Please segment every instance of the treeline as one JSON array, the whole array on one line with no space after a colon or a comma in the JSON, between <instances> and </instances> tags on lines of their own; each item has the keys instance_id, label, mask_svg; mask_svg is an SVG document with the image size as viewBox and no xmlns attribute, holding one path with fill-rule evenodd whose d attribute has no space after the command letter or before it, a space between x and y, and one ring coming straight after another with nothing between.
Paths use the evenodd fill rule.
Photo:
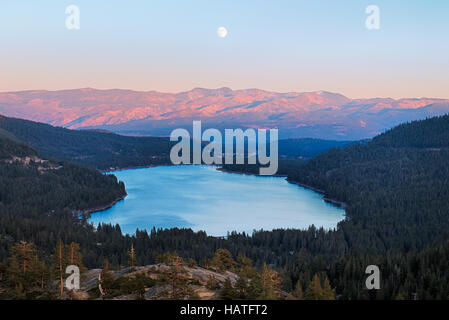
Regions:
<instances>
[{"instance_id":1,"label":"treeline","mask_svg":"<svg viewBox=\"0 0 449 320\"><path fill-rule=\"evenodd\" d=\"M407 148L390 148L367 144L369 145L352 147L342 150L334 150L311 160L301 168L287 177L290 181L303 183L324 190L326 197L342 201L347 203L346 213L347 219L338 226L350 248L357 248L363 252L375 252L379 253L394 249L408 250L421 249L436 245L449 238L449 149L434 150Z\"/></svg>"},{"instance_id":2,"label":"treeline","mask_svg":"<svg viewBox=\"0 0 449 320\"><path fill-rule=\"evenodd\" d=\"M402 125L389 131L365 144L360 144L341 149L334 149L297 166L280 166L280 172L287 175L289 181L310 186L323 191L325 197L346 202L346 219L338 224L337 230L322 233L315 240L311 239L306 242L314 248L309 249L304 244L305 255L311 254L323 260L322 264L333 263L347 252L354 258L356 254L380 255L399 262L408 254L414 255L424 250L441 245L449 238L449 151L446 147L449 143L449 115ZM447 298L447 287L438 284L447 280L443 270L434 270L430 264L426 264L426 268L420 276L413 276L404 292L398 287L380 295L386 298L391 298L398 294L411 299L413 291L420 298ZM355 299L367 296L360 293L360 283L351 289L348 281L342 280L342 285L336 290L350 290L341 297ZM299 270L305 268L300 258L290 260L289 274L295 267ZM229 165L226 169L241 172L258 170L255 166L248 169ZM444 266L448 264L448 256L445 254L440 257ZM412 272L403 263L403 276ZM430 280L426 284L422 284L422 276ZM420 288L414 291L410 288L415 284ZM392 287L393 280L387 286Z\"/></svg>"},{"instance_id":3,"label":"treeline","mask_svg":"<svg viewBox=\"0 0 449 320\"><path fill-rule=\"evenodd\" d=\"M30 148L24 144L20 143L18 143L9 139L1 138L0 136L0 160L8 160L13 158L14 157L37 156L37 153L38 154L36 150Z\"/></svg>"},{"instance_id":4,"label":"treeline","mask_svg":"<svg viewBox=\"0 0 449 320\"><path fill-rule=\"evenodd\" d=\"M166 164L170 163L169 155L171 143L168 138L124 136L99 130L71 130L59 127L55 127L45 124L19 119L5 117L0 115L0 137L5 136L10 139L13 137L19 141L25 142L30 146L37 149L43 157L68 161L101 170L108 170L112 168L122 168Z\"/></svg>"},{"instance_id":5,"label":"treeline","mask_svg":"<svg viewBox=\"0 0 449 320\"><path fill-rule=\"evenodd\" d=\"M150 298L163 299L200 299L193 288L199 284L197 280L186 274L186 268L201 267L227 276L226 282L220 283L214 275L210 275L206 285L207 289L219 292L218 299L295 299L304 300L365 299L396 300L449 299L449 241L437 247L416 253L388 253L384 255L363 255L356 253L336 259L330 264L325 263L322 257L308 254L303 250L289 258L285 266L277 271L265 263L257 269L250 258L243 254L233 255L228 249L219 248L209 258L205 258L198 262L191 258L184 258L176 252L165 252L157 255L151 267L144 269L130 277L123 276L138 269L124 269L142 265L138 254L133 244L127 249L124 264L117 266L110 265L108 255L104 258L98 286L90 286L88 298L110 298L126 295L134 295L138 299L143 299L148 288L154 287L157 295ZM0 265L0 298L15 299L46 299L73 298L72 294L65 286L67 265L78 265L83 280L88 280L83 275L87 270L83 263L82 251L79 244L73 242L66 244L60 239L49 256L39 252L33 243L23 241L15 244L10 248L7 261ZM365 283L368 276L365 272L367 265L376 265L381 269L379 290L367 290ZM236 275L236 280L231 281L228 271ZM154 264L164 264L166 268L157 268Z\"/></svg>"},{"instance_id":6,"label":"treeline","mask_svg":"<svg viewBox=\"0 0 449 320\"><path fill-rule=\"evenodd\" d=\"M331 149L338 148L343 148L358 143L355 141L343 141L327 140L308 138L302 138L300 139L291 139L279 140L279 155L284 158L296 159L299 158L311 158L326 152Z\"/></svg>"},{"instance_id":7,"label":"treeline","mask_svg":"<svg viewBox=\"0 0 449 320\"><path fill-rule=\"evenodd\" d=\"M159 255L175 250L185 259L191 259L203 265L203 260L212 259L217 249L227 249L235 258L242 254L252 260L257 271L263 270L265 264L281 273L283 291L292 292L300 281L300 290L306 292L316 273L323 287L326 276L339 299L397 298L444 299L448 297L448 268L449 202L449 151L440 145L426 144L422 149L415 146L389 147L374 141L365 145L355 145L342 150L334 149L305 163L294 161L281 166L281 173L287 175L290 181L309 185L324 191L326 196L347 203L346 220L339 223L337 230L327 231L312 227L307 230L280 230L256 232L252 235L231 233L226 239L209 237L205 233L182 229L138 231L132 236L122 234L119 226L101 225L96 229L87 223L87 217L78 218L77 211L107 204L124 194L124 186L116 181L115 177L102 175L97 172L66 163L55 163L56 169L41 171L38 163L0 162L0 260L6 264L11 246L20 241L34 242L44 257L50 257L60 238L64 243L79 242L84 264L89 268L102 267L106 257L113 268L128 263L128 250L133 246L138 263L145 265L155 263ZM382 289L375 294L364 291L364 270L368 264L378 264L382 272ZM10 156L17 154L25 155L23 147L9 142L3 145L4 153ZM449 117L441 117L438 123L444 128L435 131L434 135L449 129ZM396 134L393 130L382 136L387 140ZM431 132L425 131L430 141L436 141ZM407 133L408 140L413 144L412 133Z\"/></svg>"},{"instance_id":8,"label":"treeline","mask_svg":"<svg viewBox=\"0 0 449 320\"><path fill-rule=\"evenodd\" d=\"M372 142L372 145L397 148L449 148L449 115L444 116L439 116L426 119L402 124L374 138Z\"/></svg>"},{"instance_id":9,"label":"treeline","mask_svg":"<svg viewBox=\"0 0 449 320\"><path fill-rule=\"evenodd\" d=\"M24 145L0 138L0 204L0 261L5 261L8 250L13 243L24 240L33 242L42 249L46 250L55 245L59 234L67 233L69 235L77 234L80 238L86 233L92 233L93 229L86 224L86 217L85 213L94 208L100 208L112 203L126 195L124 184L118 181L114 175L104 175L96 171L67 162L42 160L36 151Z\"/></svg>"},{"instance_id":10,"label":"treeline","mask_svg":"<svg viewBox=\"0 0 449 320\"><path fill-rule=\"evenodd\" d=\"M169 138L124 136L101 130L71 130L26 120L6 117L0 115L0 137L23 142L37 149L43 157L52 158L63 160L106 171L112 168L121 168L172 164L169 157L171 147L176 142L170 142ZM288 139L279 141L279 153L282 158L292 159L303 158L309 158L334 148L341 148L356 143L351 141L336 141L316 139Z\"/></svg>"},{"instance_id":11,"label":"treeline","mask_svg":"<svg viewBox=\"0 0 449 320\"><path fill-rule=\"evenodd\" d=\"M53 299L57 297L63 297L65 284L64 280L67 278L66 269L67 265L76 265L80 272L87 271L82 262L82 257L79 251L79 245L73 242L69 244L64 244L60 239L52 252L51 257L46 257L48 261L44 260L33 242L22 241L13 245L10 249L8 258L6 264L0 264L0 295L0 299Z\"/></svg>"},{"instance_id":12,"label":"treeline","mask_svg":"<svg viewBox=\"0 0 449 320\"><path fill-rule=\"evenodd\" d=\"M137 270L139 265L133 245L127 253L128 260L126 273L120 273L124 266L119 267L118 271L111 268L106 256L98 281L94 286L82 287L81 280L93 281L85 276L86 269L83 264L79 244L73 242L65 244L59 239L50 257L42 258L42 253L38 251L34 243L22 241L13 245L9 252L9 256L6 264L0 264L0 299L70 299L74 298L93 299L100 298L107 299L127 295L133 295L138 299L144 299L147 290L155 287L156 295L151 299L201 299L194 287L201 283L196 279L186 274L186 267L193 268L198 266L193 259L185 260L175 252L167 252L158 256L157 261L158 265L154 265L130 276L124 276ZM209 277L205 286L210 290L220 292L215 298L232 300L237 299L267 299L271 300L284 299L335 300L335 292L330 286L329 280L325 276L322 284L317 274L313 278L304 294L299 280L294 291L290 293L283 291L281 279L278 272L265 264L260 272L254 268L250 259L240 254L235 261L229 251L224 249L218 249L211 260L203 261L203 267L214 272ZM69 275L68 266L77 268L79 279L71 281L77 281L80 287L74 290L67 287L67 283ZM217 280L216 273L227 275L224 283ZM228 275L237 276L237 280L232 281ZM79 295L80 289L85 289Z\"/></svg>"},{"instance_id":13,"label":"treeline","mask_svg":"<svg viewBox=\"0 0 449 320\"><path fill-rule=\"evenodd\" d=\"M424 249L436 245L449 238L449 148L443 147L449 143L449 115L403 125L393 129L365 144L359 144L342 149L333 149L306 162L287 163L280 161L279 173L287 176L290 182L310 186L323 191L325 197L347 203L346 220L340 223L336 232L329 232L323 241L319 242L321 246L333 246L330 244L345 242L344 246L351 251L356 249L363 253L383 253L389 250L402 250L407 251ZM258 166L236 165L227 165L225 170L249 173L258 173Z\"/></svg>"},{"instance_id":14,"label":"treeline","mask_svg":"<svg viewBox=\"0 0 449 320\"><path fill-rule=\"evenodd\" d=\"M362 254L356 251L334 259L329 265L323 256L314 256L303 250L291 256L281 273L285 278L285 288L292 288L298 280L305 285L309 282L313 274L323 275L329 278L331 285L335 289L337 299L348 300L366 300L370 299L385 300L430 300L434 299L445 300L449 299L449 242L445 242L440 245L423 251L411 251L397 250L378 255L368 254ZM380 290L367 290L365 282L368 276L365 272L366 268L371 265L377 265L380 270Z\"/></svg>"}]
</instances>

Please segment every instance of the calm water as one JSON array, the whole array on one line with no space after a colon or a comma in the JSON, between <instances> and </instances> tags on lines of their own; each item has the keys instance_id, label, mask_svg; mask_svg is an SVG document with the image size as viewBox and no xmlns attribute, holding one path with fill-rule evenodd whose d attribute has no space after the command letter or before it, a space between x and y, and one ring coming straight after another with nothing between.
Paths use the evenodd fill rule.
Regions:
<instances>
[{"instance_id":1,"label":"calm water","mask_svg":"<svg viewBox=\"0 0 449 320\"><path fill-rule=\"evenodd\" d=\"M133 234L137 228L141 229L183 227L191 228L195 231L204 230L210 235L223 236L229 231L250 232L261 229L268 230L279 228L306 228L313 224L327 229L336 227L337 223L344 218L344 210L324 202L319 194L312 191L289 183L282 177L261 177L220 172L210 166L162 166L152 168L123 170L114 173L118 179L125 183L128 195L125 199L106 211L93 214L91 220L96 226L99 222L120 224L123 232Z\"/></svg>"}]
</instances>

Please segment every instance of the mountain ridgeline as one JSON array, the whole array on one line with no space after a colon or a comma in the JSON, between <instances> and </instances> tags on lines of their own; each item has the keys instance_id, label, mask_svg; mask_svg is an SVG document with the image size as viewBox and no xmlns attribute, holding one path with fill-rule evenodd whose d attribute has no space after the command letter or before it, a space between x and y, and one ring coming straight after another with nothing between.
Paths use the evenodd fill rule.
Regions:
<instances>
[{"instance_id":1,"label":"mountain ridgeline","mask_svg":"<svg viewBox=\"0 0 449 320\"><path fill-rule=\"evenodd\" d=\"M245 128L279 128L280 139L295 138L320 138L336 140L356 140L370 138L385 130L406 121L441 115L449 112L449 100L428 98L393 99L389 98L351 99L340 94L325 91L307 92L275 92L253 89L233 90L229 88L206 89L198 88L189 91L176 93L165 93L153 91L111 90L99 90L91 88L53 91L40 90L0 93L0 113L6 116L24 118L72 129L105 129L119 133L135 135L168 136L173 129L179 128L190 129L193 120L201 119L204 126L220 129L240 127Z\"/></svg>"}]
</instances>

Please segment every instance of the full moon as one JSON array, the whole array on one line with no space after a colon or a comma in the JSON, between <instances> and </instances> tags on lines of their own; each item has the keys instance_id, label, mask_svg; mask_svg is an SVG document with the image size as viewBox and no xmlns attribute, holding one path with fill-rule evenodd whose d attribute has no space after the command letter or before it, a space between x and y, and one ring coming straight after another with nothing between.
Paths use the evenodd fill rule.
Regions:
<instances>
[{"instance_id":1,"label":"full moon","mask_svg":"<svg viewBox=\"0 0 449 320\"><path fill-rule=\"evenodd\" d=\"M224 27L219 27L217 31L217 33L220 38L224 38L226 37L228 32L226 28Z\"/></svg>"}]
</instances>

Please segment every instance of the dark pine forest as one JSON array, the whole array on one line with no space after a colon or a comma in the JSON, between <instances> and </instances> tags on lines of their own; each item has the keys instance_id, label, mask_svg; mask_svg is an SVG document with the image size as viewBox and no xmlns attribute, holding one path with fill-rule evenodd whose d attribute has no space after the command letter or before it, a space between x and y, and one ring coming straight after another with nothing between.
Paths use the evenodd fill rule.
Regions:
<instances>
[{"instance_id":1,"label":"dark pine forest","mask_svg":"<svg viewBox=\"0 0 449 320\"><path fill-rule=\"evenodd\" d=\"M225 239L211 237L203 232L196 233L188 229L154 230L138 230L134 236L123 235L119 226L106 225L92 226L87 221L90 210L111 204L125 195L125 187L114 176L102 174L95 169L163 164L168 161L169 142L165 139L124 137L109 133L86 131L73 131L16 119L0 117L0 268L8 264L8 252L15 243L26 241L35 243L42 260L50 261L59 239L66 243L77 242L80 246L84 265L89 268L102 268L106 257L112 267L125 266L128 262L128 253L132 245L140 264L145 265L155 263L159 255L175 250L183 259L192 259L199 265L212 258L218 249L227 249L235 258L244 255L252 260L256 268L262 269L266 263L281 274L283 290L292 292L299 285L305 289L310 285L315 274L328 278L339 299L449 299L449 115L400 125L376 137L370 141L332 149L309 159L286 156L280 163L280 171L290 182L310 186L323 191L325 197L346 203L347 218L335 230L327 231L312 226L307 230L280 230L255 232L251 235L232 233ZM368 291L364 285L366 277L365 268L371 264L379 265L382 273L380 290ZM255 166L225 166L225 171L254 172Z\"/></svg>"}]
</instances>

